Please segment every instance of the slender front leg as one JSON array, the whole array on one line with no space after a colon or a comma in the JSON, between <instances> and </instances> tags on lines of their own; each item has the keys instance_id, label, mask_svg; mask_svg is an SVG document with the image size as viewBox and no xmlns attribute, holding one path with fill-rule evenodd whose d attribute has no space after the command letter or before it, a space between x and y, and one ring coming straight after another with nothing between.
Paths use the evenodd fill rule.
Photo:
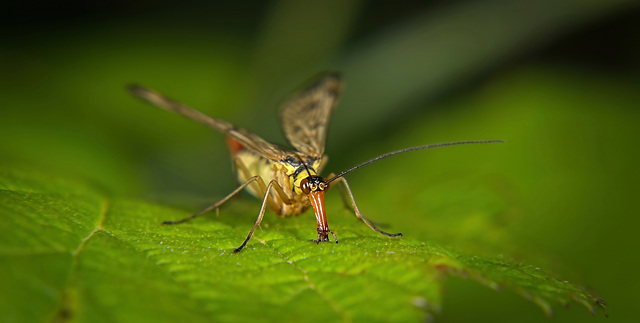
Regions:
<instances>
[{"instance_id":1,"label":"slender front leg","mask_svg":"<svg viewBox=\"0 0 640 323\"><path fill-rule=\"evenodd\" d=\"M246 165L238 158L234 158L234 164L236 167L236 171L243 174L245 178L249 178L251 176L249 171ZM278 192L278 194L282 199L285 204L290 205L294 202L283 192L283 191L279 185L274 187ZM282 214L282 208L280 204L276 203L273 198L268 200L269 207L276 213L280 215ZM264 194L264 192L268 191L266 185L263 180L256 181L258 186L257 189L258 193Z\"/></svg>"},{"instance_id":2,"label":"slender front leg","mask_svg":"<svg viewBox=\"0 0 640 323\"><path fill-rule=\"evenodd\" d=\"M260 210L257 218L252 228L245 239L241 245L234 250L234 254L240 252L246 245L251 238L255 230L260 224L263 218L270 196L269 190L273 187L284 203L289 205L293 202L284 192L278 183L272 179L266 187Z\"/></svg>"},{"instance_id":3,"label":"slender front leg","mask_svg":"<svg viewBox=\"0 0 640 323\"><path fill-rule=\"evenodd\" d=\"M259 176L253 176L244 183L238 187L232 192L223 199L208 207L192 215L182 219L175 221L165 221L161 224L166 225L173 225L182 223L190 220L200 216L212 210L220 207L224 203L238 193L248 185L254 181L263 182Z\"/></svg>"},{"instance_id":4,"label":"slender front leg","mask_svg":"<svg viewBox=\"0 0 640 323\"><path fill-rule=\"evenodd\" d=\"M338 189L340 193L341 200L343 204L344 208L350 211L353 211L352 205L351 205L349 200L346 194L347 193L345 189L343 184L343 186L338 186ZM336 176L336 174L335 173L331 173L324 178L332 178Z\"/></svg>"},{"instance_id":5,"label":"slender front leg","mask_svg":"<svg viewBox=\"0 0 640 323\"><path fill-rule=\"evenodd\" d=\"M385 236L390 237L403 237L402 233L388 233L379 229L372 223L363 216L356 204L355 200L347 182L343 176L335 180L337 181L341 181L344 185L349 197L356 216L364 222L368 226L373 230Z\"/></svg>"}]
</instances>

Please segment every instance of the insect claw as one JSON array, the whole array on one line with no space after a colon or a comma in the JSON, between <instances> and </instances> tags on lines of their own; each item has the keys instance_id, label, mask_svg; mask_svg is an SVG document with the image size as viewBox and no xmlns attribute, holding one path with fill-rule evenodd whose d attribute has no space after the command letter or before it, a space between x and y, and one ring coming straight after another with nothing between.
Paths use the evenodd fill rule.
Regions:
<instances>
[{"instance_id":1,"label":"insect claw","mask_svg":"<svg viewBox=\"0 0 640 323\"><path fill-rule=\"evenodd\" d=\"M329 231L332 235L334 239L336 244L338 243L338 239L335 233L331 231Z\"/></svg>"}]
</instances>

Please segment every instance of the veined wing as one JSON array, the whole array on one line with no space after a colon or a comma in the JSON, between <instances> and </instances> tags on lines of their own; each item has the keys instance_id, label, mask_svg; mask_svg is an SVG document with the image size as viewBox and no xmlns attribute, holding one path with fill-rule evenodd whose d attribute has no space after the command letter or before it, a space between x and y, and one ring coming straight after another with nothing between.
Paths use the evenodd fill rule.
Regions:
<instances>
[{"instance_id":1,"label":"veined wing","mask_svg":"<svg viewBox=\"0 0 640 323\"><path fill-rule=\"evenodd\" d=\"M268 159L279 161L289 155L285 151L261 138L243 129L234 126L226 121L209 116L189 107L183 105L165 97L154 91L138 85L133 85L128 88L134 95L162 109L176 113L221 132L233 138L239 142L246 148L251 150Z\"/></svg>"},{"instance_id":2,"label":"veined wing","mask_svg":"<svg viewBox=\"0 0 640 323\"><path fill-rule=\"evenodd\" d=\"M284 105L281 111L281 119L282 125L285 135L293 147L299 151L309 156L316 157L322 156L324 152L328 125L331 113L335 106L340 91L341 85L340 76L336 73L331 73L323 77L317 82L293 98Z\"/></svg>"}]
</instances>

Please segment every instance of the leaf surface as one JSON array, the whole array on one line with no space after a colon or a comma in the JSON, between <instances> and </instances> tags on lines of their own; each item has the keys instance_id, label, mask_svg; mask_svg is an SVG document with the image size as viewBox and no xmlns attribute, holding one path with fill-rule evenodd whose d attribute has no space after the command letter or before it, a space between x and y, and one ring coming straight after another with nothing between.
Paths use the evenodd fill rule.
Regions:
<instances>
[{"instance_id":1,"label":"leaf surface","mask_svg":"<svg viewBox=\"0 0 640 323\"><path fill-rule=\"evenodd\" d=\"M511 288L531 299L549 313L553 303L567 303L574 300L593 310L598 301L577 287L554 278L539 269L501 259L470 256L440 245L409 239L390 239L379 236L360 223L337 203L331 203L327 211L334 214L332 228L339 235L340 243L315 244L310 241L315 233L313 218L307 215L283 219L268 214L260 229L243 252L233 255L232 250L242 241L257 210L256 202L238 198L221 211L218 218L206 217L178 226L161 226L161 221L186 217L188 212L142 201L108 198L90 187L36 173L2 170L0 178L0 198L4 218L1 235L2 284L16 293L2 293L2 321L39 321L56 317L81 321L129 321L144 320L234 321L259 317L269 320L339 320L343 321L418 320L439 311L443 279L448 275L462 275L494 288Z\"/></svg>"}]
</instances>

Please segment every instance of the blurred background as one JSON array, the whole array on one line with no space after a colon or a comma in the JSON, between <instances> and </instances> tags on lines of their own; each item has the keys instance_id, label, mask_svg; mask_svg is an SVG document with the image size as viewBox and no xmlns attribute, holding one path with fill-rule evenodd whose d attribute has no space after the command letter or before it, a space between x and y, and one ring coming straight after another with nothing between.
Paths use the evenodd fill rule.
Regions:
<instances>
[{"instance_id":1,"label":"blurred background","mask_svg":"<svg viewBox=\"0 0 640 323\"><path fill-rule=\"evenodd\" d=\"M361 210L413 239L446 244L471 253L503 256L545 268L584 287L608 301L611 319L631 322L639 281L635 276L638 220L637 197L640 131L640 2L626 0L540 1L325 1L312 3L291 0L228 2L158 0L89 2L59 1L8 2L0 15L0 167L33 170L86 182L111 196L155 201L191 210L229 192L236 184L222 135L135 100L124 89L133 82L151 87L179 101L247 129L272 142L286 144L279 127L278 104L312 76L326 70L341 71L345 80L344 92L330 125L326 151L330 158L325 174L338 172L384 152L415 145L461 140L504 139L506 144L446 148L395 157L364 168L348 177ZM439 322L466 322L484 318L505 322L548 321L535 305L507 290L498 292L461 278L450 278L446 285L442 313L435 317ZM554 321L599 320L577 306L570 310L555 308ZM328 203L341 203L335 196Z\"/></svg>"}]
</instances>

